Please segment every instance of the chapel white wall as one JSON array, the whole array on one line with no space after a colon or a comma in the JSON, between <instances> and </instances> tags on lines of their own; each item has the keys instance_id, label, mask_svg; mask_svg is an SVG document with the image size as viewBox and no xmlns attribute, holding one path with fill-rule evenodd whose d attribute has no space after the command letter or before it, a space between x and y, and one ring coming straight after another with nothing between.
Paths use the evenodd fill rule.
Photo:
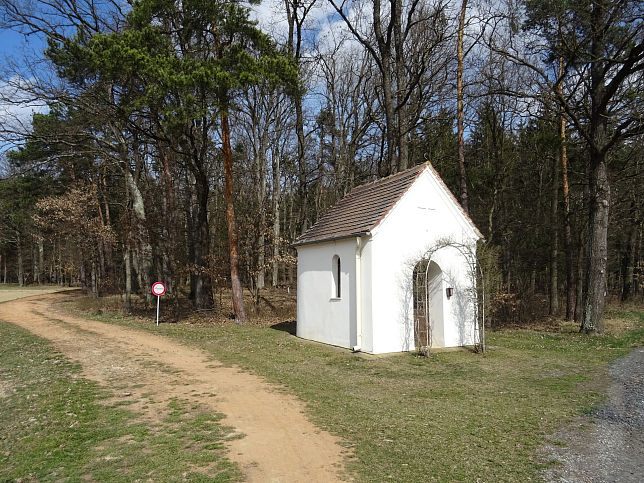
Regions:
<instances>
[{"instance_id":1,"label":"chapel white wall","mask_svg":"<svg viewBox=\"0 0 644 483\"><path fill-rule=\"evenodd\" d=\"M355 276L355 250L356 242L354 238L346 239L297 247L298 254L297 275L297 324L296 333L298 337L313 340L351 349L355 345L356 337ZM332 267L334 255L340 256L341 266L341 298L335 297Z\"/></svg>"},{"instance_id":2,"label":"chapel white wall","mask_svg":"<svg viewBox=\"0 0 644 483\"><path fill-rule=\"evenodd\" d=\"M426 169L373 232L371 240L371 267L372 293L370 310L373 335L373 343L370 352L381 353L413 350L415 346L413 324L412 274L415 264L422 259L425 252L439 240L446 239L475 246L476 235L437 180ZM440 296L444 309L444 325L443 342L445 347L474 344L474 304L467 290L471 283L467 261L453 248L443 248L431 257L440 267L443 272L443 285ZM448 286L454 287L454 295L448 300L444 288Z\"/></svg>"}]
</instances>

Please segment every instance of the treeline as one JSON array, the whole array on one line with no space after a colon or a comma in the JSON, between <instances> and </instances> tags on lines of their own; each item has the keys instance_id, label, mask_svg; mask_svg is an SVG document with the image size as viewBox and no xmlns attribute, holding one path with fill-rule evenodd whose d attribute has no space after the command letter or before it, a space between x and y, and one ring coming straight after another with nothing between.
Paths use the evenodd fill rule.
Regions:
<instances>
[{"instance_id":1,"label":"treeline","mask_svg":"<svg viewBox=\"0 0 644 483\"><path fill-rule=\"evenodd\" d=\"M152 0L96 4L88 0L32 2L1 0L3 26L48 40L43 55L4 74L4 103L38 99L47 103L47 112L34 115L28 132L14 118L3 121L4 138L21 146L5 154L0 194L0 275L3 282L80 284L92 294L123 293L127 309L134 293L150 298L151 282L163 279L175 299L185 290L196 309L217 309L212 290L232 286L236 320L245 321L241 287L258 294L266 285L295 287L294 239L352 187L430 160L486 237L487 268L493 274L496 314L512 319L547 312L579 320L586 331L602 330L604 296L610 293L625 300L642 296L642 208L644 27L641 2L469 2L449 3L436 0L349 2L287 0L274 4L279 26L262 33L244 6L236 2Z\"/></svg>"}]
</instances>

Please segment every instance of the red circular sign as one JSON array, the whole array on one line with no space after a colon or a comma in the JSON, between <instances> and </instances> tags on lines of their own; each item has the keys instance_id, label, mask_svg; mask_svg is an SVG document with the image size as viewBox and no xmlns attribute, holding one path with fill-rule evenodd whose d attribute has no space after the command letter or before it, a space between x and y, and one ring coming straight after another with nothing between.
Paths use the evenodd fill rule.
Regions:
<instances>
[{"instance_id":1,"label":"red circular sign","mask_svg":"<svg viewBox=\"0 0 644 483\"><path fill-rule=\"evenodd\" d=\"M155 295L160 296L165 294L166 292L166 286L161 282L155 282L152 286L152 293Z\"/></svg>"}]
</instances>

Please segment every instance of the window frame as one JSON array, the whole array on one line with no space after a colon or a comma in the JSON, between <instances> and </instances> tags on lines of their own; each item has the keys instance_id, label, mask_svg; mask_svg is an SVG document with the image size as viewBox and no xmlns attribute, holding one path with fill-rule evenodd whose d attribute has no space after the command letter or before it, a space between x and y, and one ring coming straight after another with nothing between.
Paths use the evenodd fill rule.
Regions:
<instances>
[{"instance_id":1,"label":"window frame","mask_svg":"<svg viewBox=\"0 0 644 483\"><path fill-rule=\"evenodd\" d=\"M341 291L342 287L341 280L341 258L337 254L332 257L331 271L332 273L332 299L341 299Z\"/></svg>"}]
</instances>

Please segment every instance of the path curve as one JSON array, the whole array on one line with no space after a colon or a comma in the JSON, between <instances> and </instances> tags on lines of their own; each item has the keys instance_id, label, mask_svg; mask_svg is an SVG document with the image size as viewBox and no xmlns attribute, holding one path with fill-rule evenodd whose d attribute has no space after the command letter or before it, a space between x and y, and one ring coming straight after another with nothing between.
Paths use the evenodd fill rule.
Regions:
<instances>
[{"instance_id":1,"label":"path curve","mask_svg":"<svg viewBox=\"0 0 644 483\"><path fill-rule=\"evenodd\" d=\"M344 450L339 439L313 425L304 415L304 405L300 400L269 384L261 378L244 372L234 367L224 367L204 352L181 344L164 337L105 323L70 316L57 308L55 304L69 297L63 294L53 294L20 299L0 304L0 319L16 324L41 337L51 340L64 355L82 364L84 376L128 396L146 395L145 399L130 406L144 417L152 420L159 419L158 410L174 398L190 401L226 415L222 422L244 436L228 442L229 458L239 464L248 481L269 482L340 481Z\"/></svg>"}]
</instances>

